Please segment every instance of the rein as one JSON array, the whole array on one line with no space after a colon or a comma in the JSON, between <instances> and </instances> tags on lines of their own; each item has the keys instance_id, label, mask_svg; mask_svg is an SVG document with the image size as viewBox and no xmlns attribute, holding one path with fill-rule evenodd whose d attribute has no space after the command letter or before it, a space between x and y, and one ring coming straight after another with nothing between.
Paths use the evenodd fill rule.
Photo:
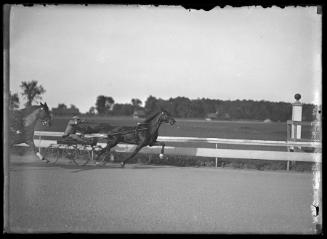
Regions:
<instances>
[{"instance_id":1,"label":"rein","mask_svg":"<svg viewBox=\"0 0 327 239\"><path fill-rule=\"evenodd\" d=\"M122 135L136 132L136 133L140 131L144 131L149 129L147 128L137 128L134 130L126 131L114 133L110 133L109 136L116 135Z\"/></svg>"}]
</instances>

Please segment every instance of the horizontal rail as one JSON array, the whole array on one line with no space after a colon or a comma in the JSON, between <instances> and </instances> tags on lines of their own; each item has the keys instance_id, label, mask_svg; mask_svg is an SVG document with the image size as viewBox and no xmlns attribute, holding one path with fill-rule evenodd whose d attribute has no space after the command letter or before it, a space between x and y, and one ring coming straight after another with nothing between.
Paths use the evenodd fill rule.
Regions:
<instances>
[{"instance_id":1,"label":"horizontal rail","mask_svg":"<svg viewBox=\"0 0 327 239\"><path fill-rule=\"evenodd\" d=\"M224 144L248 145L267 146L282 146L286 147L293 146L304 147L308 147L321 148L321 142L305 141L307 142L301 141L302 142L294 141L277 141L259 140L237 139L210 138L185 137L177 137L159 136L158 141L172 142L185 143L201 143ZM38 131L37 131L35 131L35 136L44 136L61 137L63 134L63 132ZM92 137L107 138L106 134L89 134L84 137Z\"/></svg>"},{"instance_id":2,"label":"horizontal rail","mask_svg":"<svg viewBox=\"0 0 327 239\"><path fill-rule=\"evenodd\" d=\"M204 138L182 137L171 137L161 136L163 137L158 137L158 140L162 140L166 142L173 142L194 143L203 143L222 144L226 144L247 145L270 146L288 146L309 147L313 147L317 148L321 147L321 143L319 142L305 141L306 142L284 141L278 141L258 140L238 139L234 139L212 138Z\"/></svg>"},{"instance_id":3,"label":"horizontal rail","mask_svg":"<svg viewBox=\"0 0 327 239\"><path fill-rule=\"evenodd\" d=\"M253 150L241 150L231 149L201 148L197 148L177 147L165 146L165 153L171 155L182 155L187 156L208 157L231 158L254 159L268 160L287 161L295 161L314 162L321 163L322 157L321 153L290 152L271 151ZM135 145L122 144L118 144L114 149L115 151L120 152L131 152L135 149ZM51 144L56 144L56 140L39 140L35 139L34 142L37 147L47 147ZM154 146L152 147L146 147L142 148L141 152L146 153L160 154L161 146ZM20 144L16 146L25 146L27 144ZM105 146L105 144L98 143L98 145Z\"/></svg>"},{"instance_id":4,"label":"horizontal rail","mask_svg":"<svg viewBox=\"0 0 327 239\"><path fill-rule=\"evenodd\" d=\"M287 123L287 125L293 125L309 126L319 126L321 125L320 121L304 122L306 121L296 121L288 120Z\"/></svg>"}]
</instances>

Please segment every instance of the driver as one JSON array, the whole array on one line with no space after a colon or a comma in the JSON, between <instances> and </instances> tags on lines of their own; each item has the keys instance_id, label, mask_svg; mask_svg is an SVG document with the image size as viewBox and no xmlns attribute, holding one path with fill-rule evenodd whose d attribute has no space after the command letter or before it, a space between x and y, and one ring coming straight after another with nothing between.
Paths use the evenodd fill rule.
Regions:
<instances>
[{"instance_id":1,"label":"driver","mask_svg":"<svg viewBox=\"0 0 327 239\"><path fill-rule=\"evenodd\" d=\"M72 119L68 121L68 123L64 132L63 138L69 138L80 143L85 143L85 141L83 138L84 135L80 132L77 132L76 127L79 124L83 122L85 122L85 120L81 120L78 116L74 115Z\"/></svg>"}]
</instances>

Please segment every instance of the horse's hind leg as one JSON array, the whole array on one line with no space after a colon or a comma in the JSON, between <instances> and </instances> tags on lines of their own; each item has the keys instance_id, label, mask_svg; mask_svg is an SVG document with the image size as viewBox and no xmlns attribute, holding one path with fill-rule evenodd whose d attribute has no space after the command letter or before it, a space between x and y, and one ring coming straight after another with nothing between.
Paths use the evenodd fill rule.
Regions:
<instances>
[{"instance_id":1,"label":"horse's hind leg","mask_svg":"<svg viewBox=\"0 0 327 239\"><path fill-rule=\"evenodd\" d=\"M118 139L114 139L114 140L107 142L107 146L99 152L99 153L96 158L96 159L100 159L101 157L104 153L106 154L110 152L111 151L111 147L112 148L118 144ZM102 160L103 164L105 162L106 156L104 156Z\"/></svg>"},{"instance_id":2,"label":"horse's hind leg","mask_svg":"<svg viewBox=\"0 0 327 239\"><path fill-rule=\"evenodd\" d=\"M141 149L142 147L143 149L143 145L138 145L132 154L126 158L126 159L121 162L121 167L124 167L126 162L135 156Z\"/></svg>"}]
</instances>

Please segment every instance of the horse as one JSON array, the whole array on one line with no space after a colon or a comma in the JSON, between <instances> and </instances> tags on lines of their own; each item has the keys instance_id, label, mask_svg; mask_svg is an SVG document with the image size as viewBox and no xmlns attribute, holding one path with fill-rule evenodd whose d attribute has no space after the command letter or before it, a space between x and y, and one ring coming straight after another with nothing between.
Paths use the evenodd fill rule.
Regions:
<instances>
[{"instance_id":1,"label":"horse","mask_svg":"<svg viewBox=\"0 0 327 239\"><path fill-rule=\"evenodd\" d=\"M110 152L110 149L122 142L125 143L137 145L134 151L126 159L121 162L121 167L124 167L126 162L135 156L143 147L148 146L161 146L161 151L160 158L162 158L164 151L165 143L157 141L158 131L162 123L168 123L171 125L175 124L175 120L167 111L162 109L162 110L154 114L140 123L136 126L122 126L116 127L107 133L107 144L105 148L98 153L97 159L105 152Z\"/></svg>"},{"instance_id":2,"label":"horse","mask_svg":"<svg viewBox=\"0 0 327 239\"><path fill-rule=\"evenodd\" d=\"M32 148L36 156L42 160L45 158L37 150L34 143L34 138L33 140L34 134L35 126L39 119L40 119L43 126L51 127L51 117L49 109L46 102L45 104L40 103L40 105L34 105L20 110L10 111L9 114L9 147L13 147L16 144L25 143L31 148Z\"/></svg>"}]
</instances>

